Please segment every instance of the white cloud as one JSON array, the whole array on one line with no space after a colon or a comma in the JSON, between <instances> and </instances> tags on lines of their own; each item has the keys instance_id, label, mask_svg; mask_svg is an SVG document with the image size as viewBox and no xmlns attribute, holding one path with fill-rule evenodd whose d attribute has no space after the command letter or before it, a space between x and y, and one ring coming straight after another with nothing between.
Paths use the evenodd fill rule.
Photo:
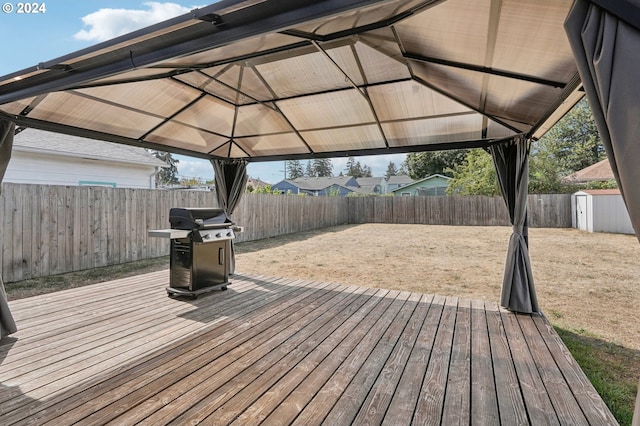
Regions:
<instances>
[{"instance_id":1,"label":"white cloud","mask_svg":"<svg viewBox=\"0 0 640 426\"><path fill-rule=\"evenodd\" d=\"M74 38L85 41L91 41L98 42L108 40L116 37L177 16L187 13L195 7L186 7L173 3L145 2L146 10L122 9L104 8L87 15L82 18L85 28L75 34Z\"/></svg>"}]
</instances>

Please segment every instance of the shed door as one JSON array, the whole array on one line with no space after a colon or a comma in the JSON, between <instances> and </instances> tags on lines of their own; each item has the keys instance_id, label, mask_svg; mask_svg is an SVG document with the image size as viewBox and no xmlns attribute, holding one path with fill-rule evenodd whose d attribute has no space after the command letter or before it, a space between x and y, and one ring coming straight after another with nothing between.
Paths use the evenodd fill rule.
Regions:
<instances>
[{"instance_id":1,"label":"shed door","mask_svg":"<svg viewBox=\"0 0 640 426\"><path fill-rule=\"evenodd\" d=\"M584 231L588 231L587 222L587 195L576 195L576 218L577 228Z\"/></svg>"}]
</instances>

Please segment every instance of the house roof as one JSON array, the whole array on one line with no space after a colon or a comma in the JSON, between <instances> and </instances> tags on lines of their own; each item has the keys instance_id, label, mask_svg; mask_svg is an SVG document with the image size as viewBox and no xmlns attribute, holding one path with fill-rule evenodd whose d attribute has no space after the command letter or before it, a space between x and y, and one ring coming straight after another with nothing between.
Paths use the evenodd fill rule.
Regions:
<instances>
[{"instance_id":1,"label":"house roof","mask_svg":"<svg viewBox=\"0 0 640 426\"><path fill-rule=\"evenodd\" d=\"M0 114L19 125L205 158L244 158L250 161L392 153L488 146L504 138L523 133L534 138L540 137L583 96L579 76L563 25L574 0L524 0L513 2L482 0L223 0L192 12L64 56L0 77Z\"/></svg>"},{"instance_id":2,"label":"house roof","mask_svg":"<svg viewBox=\"0 0 640 426\"><path fill-rule=\"evenodd\" d=\"M398 176L390 176L388 180L388 184L406 185L414 182L415 181L408 176L406 175L400 175Z\"/></svg>"},{"instance_id":3,"label":"house roof","mask_svg":"<svg viewBox=\"0 0 640 426\"><path fill-rule=\"evenodd\" d=\"M293 180L284 180L287 182L303 190L314 191L319 191L335 185L341 186L353 191L353 190L357 189L357 186L347 185L350 180L355 179L351 176L341 176L337 177L304 177Z\"/></svg>"},{"instance_id":4,"label":"house roof","mask_svg":"<svg viewBox=\"0 0 640 426\"><path fill-rule=\"evenodd\" d=\"M66 135L34 129L27 129L14 136L13 149L17 151L81 158L145 165L157 167L163 167L167 165L143 148Z\"/></svg>"},{"instance_id":5,"label":"house roof","mask_svg":"<svg viewBox=\"0 0 640 426\"><path fill-rule=\"evenodd\" d=\"M360 189L362 193L376 194L375 190L376 186L379 186L381 191L382 189L383 183L386 179L383 177L362 177L356 179L356 180L360 186Z\"/></svg>"},{"instance_id":6,"label":"house roof","mask_svg":"<svg viewBox=\"0 0 640 426\"><path fill-rule=\"evenodd\" d=\"M360 186L370 186L381 185L385 179L384 177L359 177L361 178L356 178L356 180Z\"/></svg>"},{"instance_id":7,"label":"house roof","mask_svg":"<svg viewBox=\"0 0 640 426\"><path fill-rule=\"evenodd\" d=\"M251 186L254 188L258 188L263 187L271 185L270 184L261 180L258 178L253 178L249 177L247 181L247 186Z\"/></svg>"},{"instance_id":8,"label":"house roof","mask_svg":"<svg viewBox=\"0 0 640 426\"><path fill-rule=\"evenodd\" d=\"M595 181L606 181L615 179L608 158L598 162L581 170L575 172L565 177L563 181L570 183L575 183Z\"/></svg>"},{"instance_id":9,"label":"house roof","mask_svg":"<svg viewBox=\"0 0 640 426\"><path fill-rule=\"evenodd\" d=\"M584 190L579 192L584 193L592 195L621 195L621 193L619 189L593 189L589 190Z\"/></svg>"},{"instance_id":10,"label":"house roof","mask_svg":"<svg viewBox=\"0 0 640 426\"><path fill-rule=\"evenodd\" d=\"M412 182L394 189L391 191L394 192L399 191L411 186L420 184L421 183L430 180L436 179L438 178L447 180L447 181L451 179L451 177L439 174L435 174Z\"/></svg>"}]
</instances>

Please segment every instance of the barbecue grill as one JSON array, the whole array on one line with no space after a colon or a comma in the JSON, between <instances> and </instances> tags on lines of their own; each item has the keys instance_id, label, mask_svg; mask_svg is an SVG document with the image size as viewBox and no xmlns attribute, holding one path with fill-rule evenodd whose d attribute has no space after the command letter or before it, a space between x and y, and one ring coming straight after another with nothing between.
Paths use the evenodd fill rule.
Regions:
<instances>
[{"instance_id":1,"label":"barbecue grill","mask_svg":"<svg viewBox=\"0 0 640 426\"><path fill-rule=\"evenodd\" d=\"M235 238L235 232L242 229L235 226L222 209L210 208L171 208L169 216L171 229L155 230L149 230L148 235L153 237L170 238L170 286L166 289L169 296L184 296L195 298L200 294L218 289L226 290L229 283L231 247L231 240Z\"/></svg>"}]
</instances>

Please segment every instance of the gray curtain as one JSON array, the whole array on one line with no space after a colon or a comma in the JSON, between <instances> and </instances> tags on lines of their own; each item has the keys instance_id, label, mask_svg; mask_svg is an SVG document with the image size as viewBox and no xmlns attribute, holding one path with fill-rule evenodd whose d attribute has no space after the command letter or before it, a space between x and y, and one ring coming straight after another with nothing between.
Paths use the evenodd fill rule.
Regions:
<instances>
[{"instance_id":1,"label":"gray curtain","mask_svg":"<svg viewBox=\"0 0 640 426\"><path fill-rule=\"evenodd\" d=\"M4 120L0 120L0 186L6 170L11 156L13 141L15 130L15 123ZM15 322L10 311L4 286L0 273L0 337L15 333L17 329ZM1 193L1 185L0 190Z\"/></svg>"},{"instance_id":2,"label":"gray curtain","mask_svg":"<svg viewBox=\"0 0 640 426\"><path fill-rule=\"evenodd\" d=\"M640 241L640 57L640 2L636 0L596 1L576 0L565 22L565 27L589 103L614 174L630 216L636 235ZM639 390L633 424L640 425L640 394Z\"/></svg>"},{"instance_id":3,"label":"gray curtain","mask_svg":"<svg viewBox=\"0 0 640 426\"><path fill-rule=\"evenodd\" d=\"M231 216L245 191L248 178L247 171L247 162L243 160L231 160L213 159L211 162L213 166L215 175L215 186L217 199L219 207L223 209L228 216ZM235 271L235 253L233 239L231 242L230 265L230 272L232 275Z\"/></svg>"},{"instance_id":4,"label":"gray curtain","mask_svg":"<svg viewBox=\"0 0 640 426\"><path fill-rule=\"evenodd\" d=\"M491 146L490 150L494 163L498 178L499 185L508 210L513 230L508 246L502 288L501 305L512 311L527 313L539 312L528 250L527 206L528 184L528 162L530 141L520 135L507 142Z\"/></svg>"}]
</instances>

